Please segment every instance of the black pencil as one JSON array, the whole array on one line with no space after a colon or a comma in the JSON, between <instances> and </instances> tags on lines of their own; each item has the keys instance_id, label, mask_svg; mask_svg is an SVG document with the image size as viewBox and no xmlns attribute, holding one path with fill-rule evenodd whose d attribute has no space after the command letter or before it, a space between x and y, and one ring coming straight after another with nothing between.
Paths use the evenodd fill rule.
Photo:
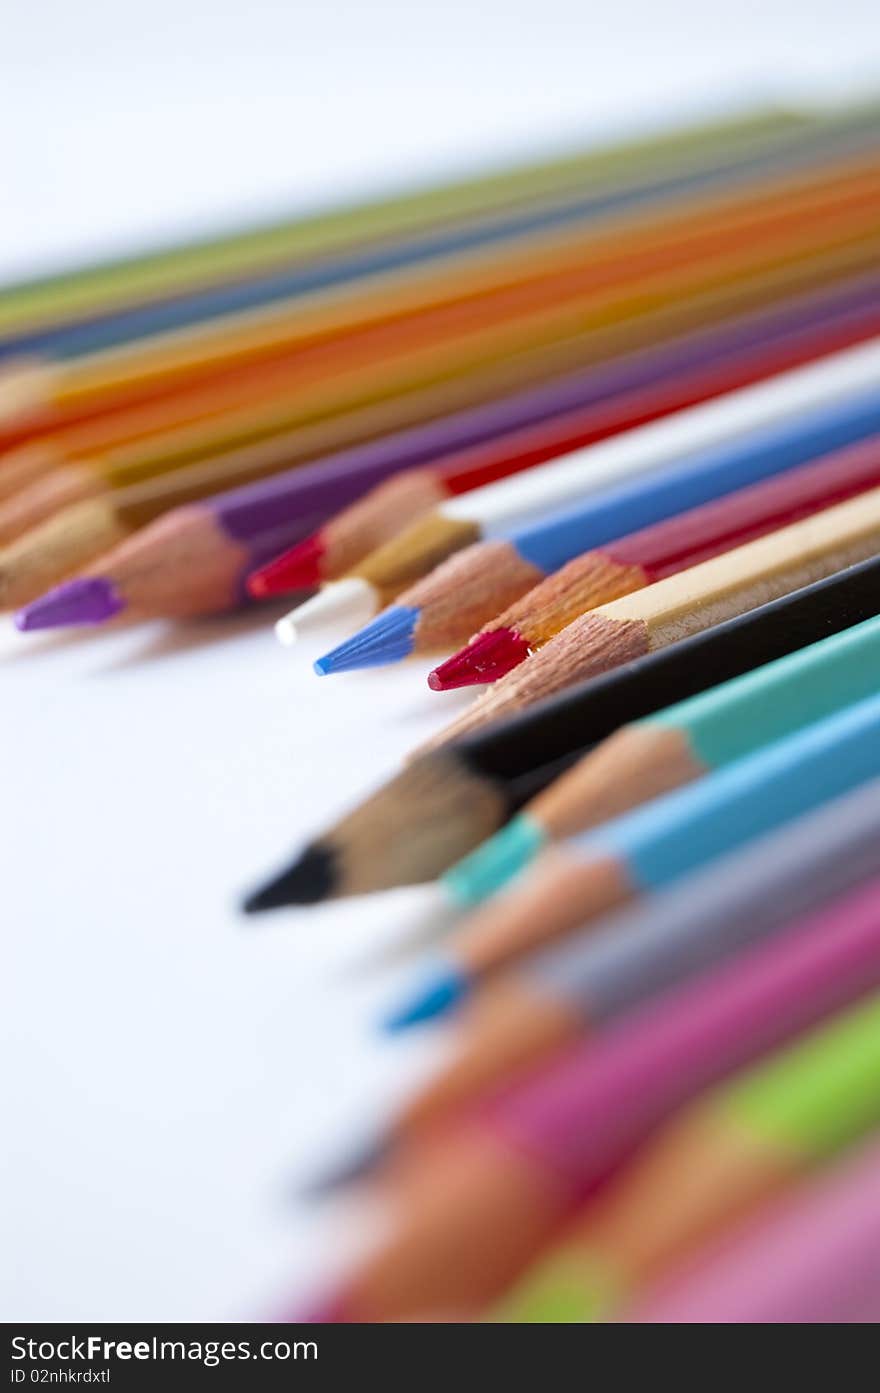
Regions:
<instances>
[{"instance_id":1,"label":"black pencil","mask_svg":"<svg viewBox=\"0 0 880 1393\"><path fill-rule=\"evenodd\" d=\"M245 901L247 912L320 901L432 880L499 828L525 803L594 745L625 724L880 613L880 556L863 562L547 700L503 722L424 753L327 832L312 842L290 866Z\"/></svg>"}]
</instances>

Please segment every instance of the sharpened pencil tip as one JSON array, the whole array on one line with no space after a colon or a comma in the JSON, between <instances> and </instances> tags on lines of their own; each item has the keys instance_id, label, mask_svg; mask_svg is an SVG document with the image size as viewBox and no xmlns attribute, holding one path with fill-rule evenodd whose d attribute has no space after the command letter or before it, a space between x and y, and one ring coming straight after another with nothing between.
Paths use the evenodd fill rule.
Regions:
<instances>
[{"instance_id":1,"label":"sharpened pencil tip","mask_svg":"<svg viewBox=\"0 0 880 1393\"><path fill-rule=\"evenodd\" d=\"M514 628L500 628L482 634L431 672L428 677L428 686L435 691L444 691L474 685L494 682L525 660L530 651L528 644Z\"/></svg>"},{"instance_id":2,"label":"sharpened pencil tip","mask_svg":"<svg viewBox=\"0 0 880 1393\"><path fill-rule=\"evenodd\" d=\"M289 612L276 626L276 632L281 642L288 645L314 632L323 632L338 625L354 626L366 623L374 616L379 606L376 592L368 582L357 577L350 577L327 585L318 593Z\"/></svg>"},{"instance_id":3,"label":"sharpened pencil tip","mask_svg":"<svg viewBox=\"0 0 880 1393\"><path fill-rule=\"evenodd\" d=\"M100 576L76 578L53 589L21 610L15 617L16 627L25 632L80 625L97 624L111 619L125 609L125 603L111 583Z\"/></svg>"},{"instance_id":4,"label":"sharpened pencil tip","mask_svg":"<svg viewBox=\"0 0 880 1393\"><path fill-rule=\"evenodd\" d=\"M415 631L420 615L419 609L402 606L392 606L357 633L314 663L315 672L321 675L389 664L403 659L413 652Z\"/></svg>"},{"instance_id":5,"label":"sharpened pencil tip","mask_svg":"<svg viewBox=\"0 0 880 1393\"><path fill-rule=\"evenodd\" d=\"M326 545L320 532L307 538L252 572L247 578L246 584L248 592L253 598L262 599L283 595L318 585L323 580L321 563L326 551Z\"/></svg>"},{"instance_id":6,"label":"sharpened pencil tip","mask_svg":"<svg viewBox=\"0 0 880 1393\"><path fill-rule=\"evenodd\" d=\"M465 976L454 967L443 965L424 981L422 985L405 1003L386 1018L383 1024L388 1033L398 1033L443 1015L457 1007L468 993L469 985Z\"/></svg>"},{"instance_id":7,"label":"sharpened pencil tip","mask_svg":"<svg viewBox=\"0 0 880 1393\"><path fill-rule=\"evenodd\" d=\"M333 894L337 879L336 857L332 849L316 843L309 846L292 865L246 897L243 903L244 913L253 914L287 906L319 903Z\"/></svg>"},{"instance_id":8,"label":"sharpened pencil tip","mask_svg":"<svg viewBox=\"0 0 880 1393\"><path fill-rule=\"evenodd\" d=\"M329 1197L338 1191L357 1183L379 1168L391 1153L392 1147L389 1141L376 1138L368 1144L357 1149L348 1159L312 1178L303 1186L298 1187L297 1196L302 1199L317 1200Z\"/></svg>"}]
</instances>

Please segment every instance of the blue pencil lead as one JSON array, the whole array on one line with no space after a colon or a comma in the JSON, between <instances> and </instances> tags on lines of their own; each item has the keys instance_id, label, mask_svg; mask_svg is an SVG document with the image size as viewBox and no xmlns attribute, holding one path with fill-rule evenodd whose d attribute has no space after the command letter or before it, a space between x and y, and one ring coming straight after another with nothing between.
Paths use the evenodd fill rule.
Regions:
<instances>
[{"instance_id":1,"label":"blue pencil lead","mask_svg":"<svg viewBox=\"0 0 880 1393\"><path fill-rule=\"evenodd\" d=\"M389 1016L384 1023L384 1028L391 1033L397 1033L445 1014L459 1005L469 992L469 981L457 968L443 964L435 971L409 999L407 1003Z\"/></svg>"},{"instance_id":2,"label":"blue pencil lead","mask_svg":"<svg viewBox=\"0 0 880 1393\"><path fill-rule=\"evenodd\" d=\"M415 631L420 615L419 609L400 606L392 606L351 637L314 663L314 670L320 675L383 665L401 660L413 652Z\"/></svg>"}]
</instances>

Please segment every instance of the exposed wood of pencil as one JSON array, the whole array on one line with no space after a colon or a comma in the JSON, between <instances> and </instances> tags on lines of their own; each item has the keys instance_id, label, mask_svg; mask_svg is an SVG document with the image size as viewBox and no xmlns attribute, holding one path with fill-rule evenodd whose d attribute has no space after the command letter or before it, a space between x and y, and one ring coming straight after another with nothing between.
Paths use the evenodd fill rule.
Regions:
<instances>
[{"instance_id":1,"label":"exposed wood of pencil","mask_svg":"<svg viewBox=\"0 0 880 1393\"><path fill-rule=\"evenodd\" d=\"M436 291L436 268L430 273L426 295L425 270L402 273L403 289L394 290L394 282L354 295L345 287L315 296L310 308L302 299L158 337L155 342L107 351L64 365L33 366L0 382L0 421L65 419L65 415L118 402L143 400L184 379L208 376L233 362L263 361L298 348L300 355L323 355L343 341L363 356L375 355L390 338L453 332L462 321L521 317L555 302L614 294L615 287L651 277L670 276L693 261L721 259L754 244L802 243L821 231L869 222L877 202L877 168L870 162L811 180L798 179L781 191L777 185L754 199L755 212L737 210L743 198L713 201L703 216L708 226L705 257L700 255L700 203L678 211L676 253L658 267L657 243L663 224L645 227L642 214L631 215L633 252L626 260L627 223L587 233L571 266L551 264L563 256L564 242L536 243L510 265L497 269L498 253L484 253L469 279L454 265L446 291ZM529 267L550 266L528 279Z\"/></svg>"},{"instance_id":2,"label":"exposed wood of pencil","mask_svg":"<svg viewBox=\"0 0 880 1393\"><path fill-rule=\"evenodd\" d=\"M472 843L473 835L489 835L504 817L504 798L491 784L470 774L463 762L441 756L413 765L333 826L332 838L321 844L333 858L337 894L344 895L367 893L393 885L423 882L426 861L448 866ZM414 823L412 810L419 810Z\"/></svg>"},{"instance_id":3,"label":"exposed wood of pencil","mask_svg":"<svg viewBox=\"0 0 880 1393\"><path fill-rule=\"evenodd\" d=\"M419 652L447 652L461 643L464 636L473 633L484 620L488 608L498 613L545 580L544 572L521 556L507 541L482 541L452 556L400 596L399 603L420 610L414 638L415 650Z\"/></svg>"},{"instance_id":4,"label":"exposed wood of pencil","mask_svg":"<svg viewBox=\"0 0 880 1393\"><path fill-rule=\"evenodd\" d=\"M0 551L0 609L14 609L27 603L76 570L85 561L113 547L129 533L110 496L85 501L66 508L17 541Z\"/></svg>"},{"instance_id":5,"label":"exposed wood of pencil","mask_svg":"<svg viewBox=\"0 0 880 1393\"><path fill-rule=\"evenodd\" d=\"M617 731L529 804L528 816L540 824L552 840L559 840L603 823L663 794L701 777L707 771L690 746L686 732L658 725L634 725Z\"/></svg>"},{"instance_id":6,"label":"exposed wood of pencil","mask_svg":"<svg viewBox=\"0 0 880 1393\"><path fill-rule=\"evenodd\" d=\"M501 962L517 958L535 946L536 924L540 924L540 942L542 946L569 932L577 925L586 925L632 900L637 893L623 864L611 855L596 855L582 862L573 862L555 848L550 848L526 879L512 890L498 896L471 915L456 933L455 944L456 962L477 979Z\"/></svg>"},{"instance_id":7,"label":"exposed wood of pencil","mask_svg":"<svg viewBox=\"0 0 880 1393\"><path fill-rule=\"evenodd\" d=\"M517 711L564 689L779 597L880 551L880 489L876 489L710 560L581 616L484 694L432 744L441 743Z\"/></svg>"},{"instance_id":8,"label":"exposed wood of pencil","mask_svg":"<svg viewBox=\"0 0 880 1393\"><path fill-rule=\"evenodd\" d=\"M228 533L209 506L195 502L161 515L97 559L94 568L127 611L141 618L155 616L177 619L224 611L240 600L240 582L251 561L251 549Z\"/></svg>"},{"instance_id":9,"label":"exposed wood of pencil","mask_svg":"<svg viewBox=\"0 0 880 1393\"><path fill-rule=\"evenodd\" d=\"M332 519L321 532L326 539L326 552L331 558L328 568L335 576L344 574L365 557L396 536L406 527L436 507L446 496L438 470L429 468L414 468L384 481L363 498Z\"/></svg>"}]
</instances>

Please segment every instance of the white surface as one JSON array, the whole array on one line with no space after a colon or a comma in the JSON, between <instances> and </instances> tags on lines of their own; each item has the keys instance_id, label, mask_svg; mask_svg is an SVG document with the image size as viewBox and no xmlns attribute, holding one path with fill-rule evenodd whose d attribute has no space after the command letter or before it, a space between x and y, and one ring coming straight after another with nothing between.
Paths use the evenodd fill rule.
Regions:
<instances>
[{"instance_id":1,"label":"white surface","mask_svg":"<svg viewBox=\"0 0 880 1393\"><path fill-rule=\"evenodd\" d=\"M3 1319L246 1319L282 1309L343 1256L339 1227L289 1200L289 1187L317 1155L428 1062L431 1041L385 1045L369 1027L390 980L341 976L338 968L411 920L418 893L249 923L234 912L239 893L395 765L403 752L460 705L427 692L424 665L318 681L307 668L317 649L282 651L271 632L275 612L170 631L158 626L69 640L1 636L3 916L10 985L3 1015L7 1134L2 1181ZM160 0L146 6L12 0L5 10L0 70L1 277L285 205L509 151L756 94L837 93L880 72L880 31L873 2L736 4L571 3L303 4Z\"/></svg>"}]
</instances>

